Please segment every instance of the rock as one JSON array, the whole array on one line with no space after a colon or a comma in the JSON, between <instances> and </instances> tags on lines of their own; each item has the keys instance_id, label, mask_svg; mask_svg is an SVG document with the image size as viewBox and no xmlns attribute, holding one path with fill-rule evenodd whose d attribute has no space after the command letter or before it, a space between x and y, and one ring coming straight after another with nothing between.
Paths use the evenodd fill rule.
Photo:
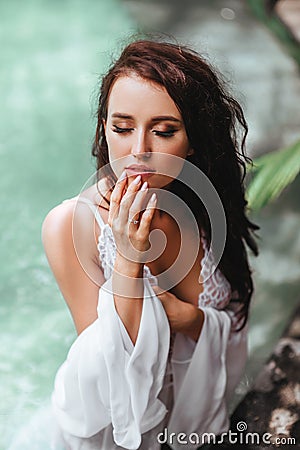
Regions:
<instances>
[{"instance_id":1,"label":"rock","mask_svg":"<svg viewBox=\"0 0 300 450\"><path fill-rule=\"evenodd\" d=\"M232 414L230 430L238 434L239 444L234 444L227 439L226 444L213 446L212 448L230 448L234 446L238 448L257 449L269 449L268 439L275 447L286 448L300 448L300 381L299 377L300 371L300 304L292 317L282 337L278 342L271 356L257 377L249 391ZM245 428L244 432L240 427L242 423ZM258 442L254 441L254 435L257 436ZM241 441L244 442L241 448Z\"/></svg>"}]
</instances>

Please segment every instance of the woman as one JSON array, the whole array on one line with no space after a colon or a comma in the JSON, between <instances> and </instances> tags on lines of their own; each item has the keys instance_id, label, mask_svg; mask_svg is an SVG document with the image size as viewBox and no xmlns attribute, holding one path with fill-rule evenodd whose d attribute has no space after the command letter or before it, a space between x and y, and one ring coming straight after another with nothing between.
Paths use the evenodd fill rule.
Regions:
<instances>
[{"instance_id":1,"label":"woman","mask_svg":"<svg viewBox=\"0 0 300 450\"><path fill-rule=\"evenodd\" d=\"M252 235L257 226L247 219L244 194L246 122L239 104L226 93L217 75L199 55L178 45L142 40L128 45L103 79L99 99L98 120L92 154L97 158L98 181L74 199L63 202L49 213L43 224L43 241L48 259L61 291L70 309L78 334L66 360L57 373L53 398L53 408L66 449L159 449L161 444L167 444L172 448L196 448L206 443L205 433L221 434L229 429L228 403L243 371L247 355L246 339L248 310L253 288L245 244L257 255L258 251ZM210 223L210 197L215 208L222 206L224 226L215 233L221 222ZM213 233L220 237L225 229L224 245L213 244ZM207 178L211 183L209 190L214 195L201 198ZM238 138L238 125L244 131L240 144Z\"/></svg>"}]
</instances>

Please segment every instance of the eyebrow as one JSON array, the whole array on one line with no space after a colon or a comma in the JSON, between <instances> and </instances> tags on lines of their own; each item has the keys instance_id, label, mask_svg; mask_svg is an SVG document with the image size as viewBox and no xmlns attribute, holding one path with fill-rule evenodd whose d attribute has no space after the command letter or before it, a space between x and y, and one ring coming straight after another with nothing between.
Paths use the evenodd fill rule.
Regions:
<instances>
[{"instance_id":1,"label":"eyebrow","mask_svg":"<svg viewBox=\"0 0 300 450\"><path fill-rule=\"evenodd\" d=\"M173 116L167 115L164 115L160 116L154 117L150 120L153 122L167 121L171 121L179 123L182 123L181 120L180 120ZM127 114L116 112L117 113L113 113L111 117L114 118L120 118L133 120L135 118L132 116Z\"/></svg>"}]
</instances>

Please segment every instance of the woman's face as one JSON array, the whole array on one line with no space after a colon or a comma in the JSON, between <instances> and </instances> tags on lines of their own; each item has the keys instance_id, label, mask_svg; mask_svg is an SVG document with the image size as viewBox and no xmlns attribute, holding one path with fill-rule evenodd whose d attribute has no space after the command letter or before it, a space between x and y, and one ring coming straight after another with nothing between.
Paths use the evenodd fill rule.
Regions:
<instances>
[{"instance_id":1,"label":"woman's face","mask_svg":"<svg viewBox=\"0 0 300 450\"><path fill-rule=\"evenodd\" d=\"M166 185L180 173L186 156L192 153L181 114L164 87L134 75L121 76L114 83L109 96L107 119L104 123L105 132L109 155L110 164L118 178L125 169L130 179L140 174L143 181L147 180L150 187L161 187Z\"/></svg>"}]
</instances>

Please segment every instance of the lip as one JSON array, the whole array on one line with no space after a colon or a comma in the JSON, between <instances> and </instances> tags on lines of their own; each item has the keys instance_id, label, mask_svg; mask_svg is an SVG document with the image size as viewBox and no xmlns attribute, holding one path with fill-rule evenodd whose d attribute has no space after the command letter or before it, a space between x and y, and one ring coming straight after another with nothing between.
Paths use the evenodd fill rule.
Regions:
<instances>
[{"instance_id":1,"label":"lip","mask_svg":"<svg viewBox=\"0 0 300 450\"><path fill-rule=\"evenodd\" d=\"M155 173L156 171L156 170L147 166L138 164L134 164L136 165L130 165L132 166L125 167L125 170L136 173Z\"/></svg>"}]
</instances>

